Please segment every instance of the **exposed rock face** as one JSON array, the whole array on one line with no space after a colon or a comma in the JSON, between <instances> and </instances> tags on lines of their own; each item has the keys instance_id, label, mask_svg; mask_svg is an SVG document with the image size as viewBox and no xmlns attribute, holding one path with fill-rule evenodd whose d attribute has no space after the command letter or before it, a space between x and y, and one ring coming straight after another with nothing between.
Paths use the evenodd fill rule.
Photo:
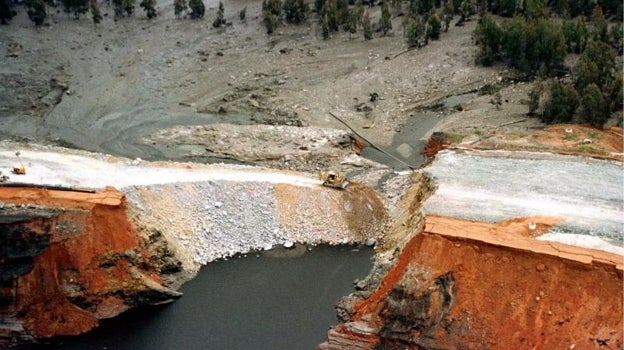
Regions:
<instances>
[{"instance_id":1,"label":"exposed rock face","mask_svg":"<svg viewBox=\"0 0 624 350\"><path fill-rule=\"evenodd\" d=\"M133 306L166 302L181 295L163 285L163 271L151 260L144 241L127 217L125 195L111 188L95 193L50 190L41 188L0 187L0 324L0 344L57 335L72 335L82 333L96 326L99 319L113 317Z\"/></svg>"},{"instance_id":2,"label":"exposed rock face","mask_svg":"<svg viewBox=\"0 0 624 350\"><path fill-rule=\"evenodd\" d=\"M426 217L427 226L406 244L392 267L375 290L352 305L345 322L330 331L327 342L321 345L320 349L532 349L565 348L590 349L610 348L619 349L623 346L622 321L622 257L614 254L551 242L536 241L517 229L521 226L507 223L497 225L439 217Z\"/></svg>"}]
</instances>

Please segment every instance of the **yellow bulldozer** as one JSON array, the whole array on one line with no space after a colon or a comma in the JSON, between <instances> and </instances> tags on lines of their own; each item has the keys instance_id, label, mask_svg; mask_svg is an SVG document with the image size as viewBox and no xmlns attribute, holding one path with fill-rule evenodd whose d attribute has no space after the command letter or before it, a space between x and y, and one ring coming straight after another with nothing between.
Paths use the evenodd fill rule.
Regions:
<instances>
[{"instance_id":1,"label":"yellow bulldozer","mask_svg":"<svg viewBox=\"0 0 624 350\"><path fill-rule=\"evenodd\" d=\"M321 172L319 176L320 180L323 181L323 186L339 189L345 189L349 184L349 182L345 176L339 175L333 172Z\"/></svg>"},{"instance_id":2,"label":"yellow bulldozer","mask_svg":"<svg viewBox=\"0 0 624 350\"><path fill-rule=\"evenodd\" d=\"M25 175L26 173L26 169L20 157L21 154L18 150L15 154L19 161L20 165L19 167L14 167L12 170L13 173L17 175Z\"/></svg>"}]
</instances>

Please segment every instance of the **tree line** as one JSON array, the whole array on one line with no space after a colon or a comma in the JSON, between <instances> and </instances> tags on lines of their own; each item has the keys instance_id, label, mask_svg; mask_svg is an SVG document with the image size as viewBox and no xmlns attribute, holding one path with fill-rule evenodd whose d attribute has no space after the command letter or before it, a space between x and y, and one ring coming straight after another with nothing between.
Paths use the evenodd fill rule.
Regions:
<instances>
[{"instance_id":1,"label":"tree line","mask_svg":"<svg viewBox=\"0 0 624 350\"><path fill-rule=\"evenodd\" d=\"M380 18L373 24L368 10L376 4L374 0L262 0L263 21L268 34L283 24L305 24L315 12L323 38L327 39L340 30L353 34L361 31L365 40L372 40L374 30L384 36L393 29L392 18L402 16L403 38L411 48L422 47L448 30L452 21L457 18L455 25L460 26L478 13L479 17L474 36L478 48L476 63L486 66L502 63L539 79L530 94L530 113L546 123L580 121L602 127L611 112L622 109L622 70L616 59L617 54L622 55L622 1L604 0L384 0L381 4ZM90 10L94 22L98 23L102 18L96 0L26 0L28 15L35 24L42 25L46 15L46 6L62 6L65 12L77 18ZM187 15L194 19L204 18L205 11L203 0L174 0L174 11L177 18ZM135 8L135 0L111 0L116 17L132 16ZM9 0L0 0L0 19L5 22L15 15ZM141 0L140 4L149 19L156 16L156 0ZM219 1L219 8L212 26L219 27L225 24L223 3ZM577 54L579 58L571 70L564 64L567 54ZM245 7L239 14L241 20L245 19L246 11ZM611 24L607 18L616 20Z\"/></svg>"},{"instance_id":2,"label":"tree line","mask_svg":"<svg viewBox=\"0 0 624 350\"><path fill-rule=\"evenodd\" d=\"M73 15L75 19L81 18L80 16L90 12L92 20L96 24L100 23L103 18L97 0L26 0L24 3L29 17L35 25L43 25L47 16L47 8L61 8L69 16ZM205 6L202 0L174 0L174 11L177 18L184 17L187 13L191 19L200 19L204 17L205 11ZM107 0L112 6L115 18L130 17L135 13L136 4L136 0ZM0 24L7 24L17 13L12 0L0 0ZM139 5L144 11L147 18L150 19L157 17L156 0L141 0ZM224 16L224 5L220 0L216 18L213 20L213 27L220 27L226 23ZM241 11L241 19L244 20L244 11Z\"/></svg>"},{"instance_id":3,"label":"tree line","mask_svg":"<svg viewBox=\"0 0 624 350\"><path fill-rule=\"evenodd\" d=\"M512 4L499 0L492 5L499 13L511 18L497 21L489 14L482 15L475 31L475 39L479 48L476 59L477 63L486 66L501 62L538 79L530 95L529 114L537 116L545 123L554 123L580 121L599 127L605 125L612 111L622 110L622 70L616 59L617 54L622 55L622 22L609 23L600 4L596 4L587 18L587 4L580 5L573 0L565 7L559 2L548 3L544 0L525 0L520 9L513 0ZM578 54L578 60L571 70L564 65L567 54ZM621 8L608 3L610 13L621 13ZM571 18L568 13L579 13L577 17Z\"/></svg>"}]
</instances>

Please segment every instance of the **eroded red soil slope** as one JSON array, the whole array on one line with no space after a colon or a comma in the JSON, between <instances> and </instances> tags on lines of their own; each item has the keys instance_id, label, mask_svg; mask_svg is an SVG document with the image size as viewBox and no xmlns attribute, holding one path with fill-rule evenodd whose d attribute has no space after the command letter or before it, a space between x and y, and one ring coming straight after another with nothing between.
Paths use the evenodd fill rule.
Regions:
<instances>
[{"instance_id":1,"label":"eroded red soil slope","mask_svg":"<svg viewBox=\"0 0 624 350\"><path fill-rule=\"evenodd\" d=\"M126 215L126 200L123 194L112 188L94 193L33 188L0 187L0 224L1 238L0 263L2 267L0 275L2 305L0 311L5 327L0 329L0 340L11 341L32 336L36 338L79 334L97 326L99 319L112 317L135 305L169 300L178 294L160 285L162 281L150 263L148 254L135 228Z\"/></svg>"},{"instance_id":2,"label":"eroded red soil slope","mask_svg":"<svg viewBox=\"0 0 624 350\"><path fill-rule=\"evenodd\" d=\"M326 349L613 349L622 348L622 256L556 243L535 240L527 236L527 228L521 222L536 221L539 228L557 222L552 218L520 219L493 224L440 217L427 216L425 229L414 237L403 249L393 266L375 291L367 298L354 305L350 320L329 331L329 341L320 347Z\"/></svg>"}]
</instances>

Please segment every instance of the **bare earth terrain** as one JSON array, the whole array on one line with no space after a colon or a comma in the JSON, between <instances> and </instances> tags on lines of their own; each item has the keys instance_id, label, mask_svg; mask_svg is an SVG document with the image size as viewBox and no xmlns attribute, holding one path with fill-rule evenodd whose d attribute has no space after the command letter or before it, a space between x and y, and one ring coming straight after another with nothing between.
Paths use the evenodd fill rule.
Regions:
<instances>
[{"instance_id":1,"label":"bare earth terrain","mask_svg":"<svg viewBox=\"0 0 624 350\"><path fill-rule=\"evenodd\" d=\"M172 0L158 2L158 17L148 21L138 7L133 18L113 19L113 9L102 2L103 22L95 26L87 16L75 20L49 7L45 26L34 27L23 9L0 32L0 188L0 219L11 258L19 257L13 271L0 267L0 297L9 301L0 310L0 341L18 342L85 332L101 320L138 305L168 301L180 296L173 290L201 264L222 257L280 245L358 242L377 245L374 270L336 308L342 324L332 328L322 349L373 349L384 343L413 349L432 348L521 349L622 347L622 128L598 130L576 125L545 126L527 115L530 84L503 66L485 68L474 65L474 20L455 26L424 48L409 50L402 35L401 16L393 19L393 32L366 42L360 34L334 33L330 40L323 40L315 15L303 26L280 26L272 36L267 35L260 16L261 1L225 1L225 28L212 28L218 1L208 0L204 20L175 19ZM323 187L314 173L329 170L347 175L351 183L345 190ZM11 173L21 149L26 175ZM428 157L453 144L433 160L420 154L426 141ZM84 289L75 277L102 288ZM374 24L379 17L379 6L369 9ZM61 316L74 309L67 325ZM237 14L247 7L245 22ZM119 189L89 190L111 185ZM148 301L142 295L157 291Z\"/></svg>"},{"instance_id":2,"label":"bare earth terrain","mask_svg":"<svg viewBox=\"0 0 624 350\"><path fill-rule=\"evenodd\" d=\"M96 26L85 16L78 20L68 19L64 13L49 13L46 26L35 28L23 11L0 31L0 54L4 60L0 73L3 83L0 87L0 136L73 145L80 148L131 157L186 159L230 158L254 148L257 144L237 141L255 139L256 135L229 125L232 140L228 154L197 140L193 143L174 141L180 136L149 138L158 130L180 125L233 124L262 124L349 129L328 113L333 112L369 140L409 163L416 163L419 142L444 115L453 114L445 123L444 129L463 133L489 129L525 118L526 85L513 85L500 91L505 102L501 111L490 103L491 95L478 97L474 92L487 85L506 86L512 74L501 68L482 68L474 65L473 20L460 27L453 26L438 40L423 48L408 51L402 34L401 17L393 19L394 31L384 38L377 32L373 40L365 41L360 34L337 33L329 40L323 40L315 19L302 26L283 26L273 35L267 36L260 16L261 2L227 1L225 16L231 25L214 30L209 19L216 14L216 1L208 1L204 20L174 19L172 2L159 2L159 16L150 22L138 11L136 17L112 21L112 9L103 4L104 21ZM258 144L278 145L283 143L281 130L274 130L271 138L265 135ZM273 155L266 158L255 156L237 158L278 167ZM313 157L307 157L310 166L295 166L303 170L313 170L320 165L325 168L330 164ZM540 123L528 118L505 129L523 130ZM247 20L241 22L237 13L247 6ZM467 108L462 112L456 112L454 106L461 103ZM303 158L310 151L296 144ZM370 10L374 21L379 15L377 7ZM369 101L371 93L380 95L376 102ZM429 109L435 105L449 107Z\"/></svg>"}]
</instances>

